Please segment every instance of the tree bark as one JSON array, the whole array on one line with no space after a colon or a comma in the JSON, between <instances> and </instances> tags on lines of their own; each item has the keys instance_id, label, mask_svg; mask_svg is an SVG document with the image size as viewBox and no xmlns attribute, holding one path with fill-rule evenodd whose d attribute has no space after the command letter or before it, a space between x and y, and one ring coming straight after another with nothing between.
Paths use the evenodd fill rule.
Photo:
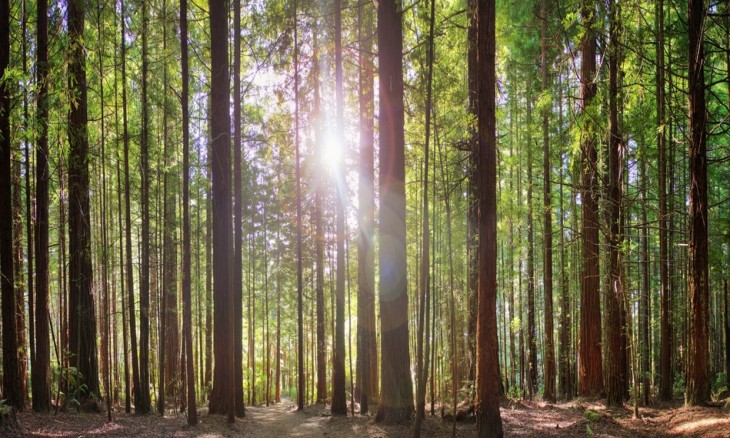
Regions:
<instances>
[{"instance_id":1,"label":"tree bark","mask_svg":"<svg viewBox=\"0 0 730 438\"><path fill-rule=\"evenodd\" d=\"M689 405L699 405L710 399L709 364L708 253L707 158L706 110L704 76L704 58L703 37L705 9L703 0L688 0L689 68L688 74L690 139L689 154L690 185L689 190L689 318L689 342L687 360L687 384L685 401Z\"/></svg>"},{"instance_id":2,"label":"tree bark","mask_svg":"<svg viewBox=\"0 0 730 438\"><path fill-rule=\"evenodd\" d=\"M580 339L579 346L579 393L586 397L599 397L603 391L603 382L601 340L599 242L597 153L594 135L589 127L582 134L582 150L581 191L583 256L584 262L581 285ZM595 74L596 36L594 25L595 5L593 0L582 0L581 13L585 29L582 43L581 87L583 123L590 124L591 105L596 92Z\"/></svg>"},{"instance_id":3,"label":"tree bark","mask_svg":"<svg viewBox=\"0 0 730 438\"><path fill-rule=\"evenodd\" d=\"M345 388L345 340L344 333L345 317L344 313L345 301L345 204L347 198L345 165L344 156L345 152L344 121L343 71L342 60L342 21L341 17L342 9L341 0L335 0L335 30L334 34L335 46L335 69L337 114L336 129L337 147L341 149L341 157L335 168L336 202L336 209L337 261L336 268L335 345L333 371L333 389L331 411L333 415L347 415L347 410Z\"/></svg>"},{"instance_id":4,"label":"tree bark","mask_svg":"<svg viewBox=\"0 0 730 438\"><path fill-rule=\"evenodd\" d=\"M656 49L656 80L657 118L658 132L657 136L659 183L659 229L660 251L660 285L661 303L660 326L660 382L659 395L660 399L667 401L672 399L672 333L670 309L671 289L671 283L669 277L669 263L667 227L667 192L666 188L667 178L666 140L665 99L664 34L664 0L657 0L656 7L656 32L657 36Z\"/></svg>"},{"instance_id":5,"label":"tree bark","mask_svg":"<svg viewBox=\"0 0 730 438\"><path fill-rule=\"evenodd\" d=\"M24 396L22 392L19 372L18 353L18 336L15 316L16 310L16 301L14 285L13 234L13 228L12 224L13 216L11 196L11 158L12 140L10 136L10 92L7 81L3 80L0 84L0 249L0 285L2 301L3 382L3 391L2 396L8 406L12 406L21 411L24 406ZM10 51L9 27L10 7L8 0L0 0L0 77L4 77L6 71L9 67Z\"/></svg>"},{"instance_id":6,"label":"tree bark","mask_svg":"<svg viewBox=\"0 0 730 438\"><path fill-rule=\"evenodd\" d=\"M47 78L49 69L48 60L48 18L47 13L48 5L46 0L39 0L37 4L37 77L38 88L37 101L37 120L38 132L36 148L36 200L35 243L36 282L35 305L35 330L36 334L34 359L31 369L32 396L33 410L37 412L49 411L51 406L50 391L50 352L48 312L49 280L48 274L49 208L49 182L50 176L48 164L48 122L49 106Z\"/></svg>"},{"instance_id":7,"label":"tree bark","mask_svg":"<svg viewBox=\"0 0 730 438\"><path fill-rule=\"evenodd\" d=\"M209 410L210 414L226 414L229 422L235 422L234 360L232 319L233 317L232 270L233 248L231 198L231 154L229 102L228 35L228 9L226 0L210 1L211 55L211 147L213 223L214 348L215 358L213 389L210 399Z\"/></svg>"},{"instance_id":8,"label":"tree bark","mask_svg":"<svg viewBox=\"0 0 730 438\"><path fill-rule=\"evenodd\" d=\"M69 250L70 254L69 275L71 286L69 297L69 329L71 358L70 365L75 366L83 378L84 390L80 399L99 397L96 320L92 290L91 236L89 204L89 183L88 156L89 146L87 128L87 97L85 63L86 59L83 36L85 16L85 2L81 0L71 0L68 5L68 24L71 52L69 64L69 88L72 98L68 118L68 132L70 148L68 160L69 198Z\"/></svg>"},{"instance_id":9,"label":"tree bark","mask_svg":"<svg viewBox=\"0 0 730 438\"><path fill-rule=\"evenodd\" d=\"M497 285L496 155L496 75L495 2L491 0L478 0L474 16L477 30L477 77L481 78L477 86L477 109L478 147L474 154L478 193L478 206L477 227L479 240L478 253L479 278L478 285L478 307L476 353L476 417L478 436L483 437L503 437L503 431L499 408L499 373L496 307Z\"/></svg>"},{"instance_id":10,"label":"tree bark","mask_svg":"<svg viewBox=\"0 0 730 438\"><path fill-rule=\"evenodd\" d=\"M545 347L544 383L543 398L550 402L555 402L555 376L556 372L553 318L553 267L552 220L551 191L551 178L549 124L550 107L546 106L542 109L543 170L543 187L544 241L544 269L543 273L544 291L544 325ZM548 86L548 48L547 23L548 19L547 0L541 0L541 67L542 93L549 93Z\"/></svg>"},{"instance_id":11,"label":"tree bark","mask_svg":"<svg viewBox=\"0 0 730 438\"><path fill-rule=\"evenodd\" d=\"M382 0L378 8L379 97L380 145L379 155L380 171L380 199L379 222L380 226L379 281L379 294L381 314L381 400L375 421L386 423L401 423L410 421L413 413L413 400L408 331L407 259L406 254L404 123L402 39L402 11L399 3L394 0Z\"/></svg>"}]
</instances>

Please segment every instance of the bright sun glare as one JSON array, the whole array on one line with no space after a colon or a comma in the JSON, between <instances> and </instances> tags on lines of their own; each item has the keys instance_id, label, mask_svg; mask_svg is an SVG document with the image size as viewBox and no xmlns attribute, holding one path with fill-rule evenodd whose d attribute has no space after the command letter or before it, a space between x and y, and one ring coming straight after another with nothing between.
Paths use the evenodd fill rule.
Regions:
<instances>
[{"instance_id":1,"label":"bright sun glare","mask_svg":"<svg viewBox=\"0 0 730 438\"><path fill-rule=\"evenodd\" d=\"M328 132L323 145L322 156L322 164L325 170L333 173L337 168L337 167L342 165L342 161L343 153L342 154L343 145L337 141L337 135L332 132Z\"/></svg>"}]
</instances>

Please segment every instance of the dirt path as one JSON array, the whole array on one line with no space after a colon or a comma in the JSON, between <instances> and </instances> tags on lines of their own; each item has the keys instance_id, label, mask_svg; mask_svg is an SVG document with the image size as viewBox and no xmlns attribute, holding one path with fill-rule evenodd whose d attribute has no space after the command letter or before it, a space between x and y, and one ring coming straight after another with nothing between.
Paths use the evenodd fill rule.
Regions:
<instances>
[{"instance_id":1,"label":"dirt path","mask_svg":"<svg viewBox=\"0 0 730 438\"><path fill-rule=\"evenodd\" d=\"M246 436L266 438L295 437L299 438L322 437L322 432L330 418L317 413L317 409L322 412L322 408L310 407L302 411L297 411L295 405L289 400L283 400L282 402L268 406L247 407L246 418L250 423L247 429L252 434Z\"/></svg>"}]
</instances>

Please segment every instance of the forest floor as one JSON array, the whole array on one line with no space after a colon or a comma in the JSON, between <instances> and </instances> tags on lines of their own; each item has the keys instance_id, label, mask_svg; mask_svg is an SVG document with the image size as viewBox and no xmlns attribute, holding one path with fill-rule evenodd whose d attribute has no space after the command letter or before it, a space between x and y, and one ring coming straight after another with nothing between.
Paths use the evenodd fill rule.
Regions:
<instances>
[{"instance_id":1,"label":"forest floor","mask_svg":"<svg viewBox=\"0 0 730 438\"><path fill-rule=\"evenodd\" d=\"M202 437L209 438L238 436L257 438L310 437L372 437L383 438L411 436L411 429L405 426L385 426L374 423L372 416L334 417L320 406L312 406L298 412L291 400L269 406L247 407L246 419L237 419L234 424L228 424L224 416L208 416L205 409L200 409L199 424L194 427L187 426L184 415L170 411L163 418L158 415L140 416L115 412L112 423L107 423L105 413L96 414L80 413L39 414L24 412L16 416L21 429L14 433L0 432L0 436L15 437L98 437L102 436L125 437L137 436L152 437ZM627 405L625 409L606 409L602 403L581 401L555 404L547 404L540 401L505 402L501 410L505 436L532 437L555 436L580 437L588 436L605 437L730 437L730 413L719 408L704 407L686 408L679 404L651 406L640 410L641 419L633 419L631 407ZM442 438L451 436L451 423L440 418L437 405L437 414L433 418L428 413L420 436ZM456 437L476 437L475 423L466 421L457 423Z\"/></svg>"}]
</instances>

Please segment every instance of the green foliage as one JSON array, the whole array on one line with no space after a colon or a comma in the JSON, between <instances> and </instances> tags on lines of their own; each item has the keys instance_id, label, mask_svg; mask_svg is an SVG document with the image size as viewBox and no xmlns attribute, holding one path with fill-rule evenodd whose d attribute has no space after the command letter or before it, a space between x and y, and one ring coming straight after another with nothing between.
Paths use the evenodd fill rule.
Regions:
<instances>
[{"instance_id":1,"label":"green foliage","mask_svg":"<svg viewBox=\"0 0 730 438\"><path fill-rule=\"evenodd\" d=\"M601 420L602 416L597 412L593 410L589 409L587 409L584 413L584 417L590 422L597 422Z\"/></svg>"}]
</instances>

